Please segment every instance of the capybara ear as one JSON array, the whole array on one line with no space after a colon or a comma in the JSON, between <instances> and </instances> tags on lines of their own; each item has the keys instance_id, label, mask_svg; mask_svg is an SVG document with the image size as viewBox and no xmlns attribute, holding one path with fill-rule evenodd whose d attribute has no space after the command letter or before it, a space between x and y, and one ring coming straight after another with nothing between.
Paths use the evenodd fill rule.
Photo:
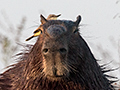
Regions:
<instances>
[{"instance_id":1,"label":"capybara ear","mask_svg":"<svg viewBox=\"0 0 120 90\"><path fill-rule=\"evenodd\" d=\"M78 27L81 20L81 16L79 15L78 14L77 19L75 22L76 27Z\"/></svg>"},{"instance_id":2,"label":"capybara ear","mask_svg":"<svg viewBox=\"0 0 120 90\"><path fill-rule=\"evenodd\" d=\"M44 24L48 21L47 20L42 14L40 16L41 20L40 20L42 24Z\"/></svg>"}]
</instances>

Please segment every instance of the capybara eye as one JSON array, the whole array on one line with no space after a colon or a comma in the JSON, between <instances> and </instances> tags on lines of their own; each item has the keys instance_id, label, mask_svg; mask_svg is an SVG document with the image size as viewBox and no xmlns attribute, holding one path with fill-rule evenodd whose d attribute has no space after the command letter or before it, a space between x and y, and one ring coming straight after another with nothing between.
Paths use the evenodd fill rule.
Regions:
<instances>
[{"instance_id":1,"label":"capybara eye","mask_svg":"<svg viewBox=\"0 0 120 90\"><path fill-rule=\"evenodd\" d=\"M44 50L43 48L43 52L45 55L48 51L48 49L46 47Z\"/></svg>"},{"instance_id":2,"label":"capybara eye","mask_svg":"<svg viewBox=\"0 0 120 90\"><path fill-rule=\"evenodd\" d=\"M64 48L61 48L58 50L62 53L66 53L68 51Z\"/></svg>"}]
</instances>

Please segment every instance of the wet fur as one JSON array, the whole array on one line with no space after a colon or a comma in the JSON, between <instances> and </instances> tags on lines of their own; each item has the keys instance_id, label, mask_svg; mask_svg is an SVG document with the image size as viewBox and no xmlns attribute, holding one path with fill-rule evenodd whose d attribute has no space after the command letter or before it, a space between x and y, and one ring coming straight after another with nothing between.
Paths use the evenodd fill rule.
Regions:
<instances>
[{"instance_id":1,"label":"wet fur","mask_svg":"<svg viewBox=\"0 0 120 90\"><path fill-rule=\"evenodd\" d=\"M65 77L64 79L60 80L50 80L49 78L45 77L43 70L46 66L43 66L43 60L44 62L41 52L41 50L44 39L44 37L40 36L39 37L37 41L32 47L33 48L29 48L29 51L21 53L18 60L20 61L18 63L11 66L12 67L0 75L0 90L114 90L114 88L111 84L112 82L108 80L105 74L103 73L104 71L98 64L96 60L90 50L87 44L84 40L80 35L79 32L76 32L75 35L73 33L70 38L68 38L70 41L68 46L69 50L68 55L68 67L70 71L70 73L69 77ZM57 24L62 25L68 29L68 30L71 29L72 21L62 21L56 20L58 21L51 21L44 25L44 29L53 24Z\"/></svg>"}]
</instances>

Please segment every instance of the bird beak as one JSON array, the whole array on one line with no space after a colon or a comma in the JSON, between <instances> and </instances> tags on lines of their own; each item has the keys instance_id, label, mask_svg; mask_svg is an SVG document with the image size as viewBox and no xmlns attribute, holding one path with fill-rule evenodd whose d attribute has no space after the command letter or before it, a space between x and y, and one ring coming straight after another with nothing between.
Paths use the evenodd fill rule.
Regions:
<instances>
[{"instance_id":1,"label":"bird beak","mask_svg":"<svg viewBox=\"0 0 120 90\"><path fill-rule=\"evenodd\" d=\"M62 15L60 14L58 15L56 16L58 17Z\"/></svg>"}]
</instances>

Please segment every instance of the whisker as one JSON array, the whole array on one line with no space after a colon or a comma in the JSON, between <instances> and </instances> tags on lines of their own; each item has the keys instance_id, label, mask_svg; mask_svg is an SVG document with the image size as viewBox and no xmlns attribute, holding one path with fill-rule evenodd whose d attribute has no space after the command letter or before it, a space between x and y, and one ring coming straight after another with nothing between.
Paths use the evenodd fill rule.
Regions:
<instances>
[{"instance_id":1,"label":"whisker","mask_svg":"<svg viewBox=\"0 0 120 90\"><path fill-rule=\"evenodd\" d=\"M79 72L79 71L74 68L73 65L69 65L67 66L71 69L70 72L72 70L74 73Z\"/></svg>"}]
</instances>

